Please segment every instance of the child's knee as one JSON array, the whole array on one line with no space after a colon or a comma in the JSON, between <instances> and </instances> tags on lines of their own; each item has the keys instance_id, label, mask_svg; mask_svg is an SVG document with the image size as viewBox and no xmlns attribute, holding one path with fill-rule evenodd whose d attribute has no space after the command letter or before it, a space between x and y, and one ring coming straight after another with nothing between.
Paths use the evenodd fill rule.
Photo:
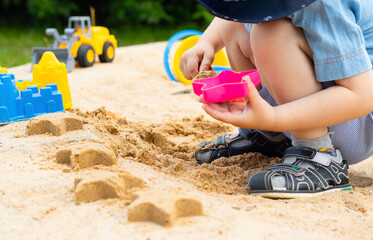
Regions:
<instances>
[{"instance_id":1,"label":"child's knee","mask_svg":"<svg viewBox=\"0 0 373 240\"><path fill-rule=\"evenodd\" d=\"M231 66L238 66L247 64L248 60L250 66L246 66L246 68L242 66L234 70L239 71L243 71L243 69L251 69L254 63L253 59L253 55L251 49L250 39L250 35L243 23L234 22L230 21L223 21L219 28L220 32Z\"/></svg>"},{"instance_id":2,"label":"child's knee","mask_svg":"<svg viewBox=\"0 0 373 240\"><path fill-rule=\"evenodd\" d=\"M242 23L229 21L222 21L220 25L220 33L225 44L226 42L226 44L230 43L235 40L238 32L242 31Z\"/></svg>"},{"instance_id":3,"label":"child's knee","mask_svg":"<svg viewBox=\"0 0 373 240\"><path fill-rule=\"evenodd\" d=\"M251 46L255 59L262 59L266 61L270 60L275 53L276 55L278 49L288 49L301 50L311 58L312 53L304 36L302 31L293 25L290 20L286 19L282 19L276 21L265 23L258 24L254 24L251 33L252 34L251 41Z\"/></svg>"}]
</instances>

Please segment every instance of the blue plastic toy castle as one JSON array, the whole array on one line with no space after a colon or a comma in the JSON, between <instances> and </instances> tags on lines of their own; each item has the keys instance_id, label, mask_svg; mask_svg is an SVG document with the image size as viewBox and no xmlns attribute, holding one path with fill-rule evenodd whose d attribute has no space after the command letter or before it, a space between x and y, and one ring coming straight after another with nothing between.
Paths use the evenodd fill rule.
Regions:
<instances>
[{"instance_id":1,"label":"blue plastic toy castle","mask_svg":"<svg viewBox=\"0 0 373 240\"><path fill-rule=\"evenodd\" d=\"M37 86L30 86L25 90L19 91L16 85L16 81L13 74L0 73L0 125L8 124L8 123L22 120L26 120L39 115L57 112L64 112L62 94L57 89L57 84L49 84L39 90Z\"/></svg>"}]
</instances>

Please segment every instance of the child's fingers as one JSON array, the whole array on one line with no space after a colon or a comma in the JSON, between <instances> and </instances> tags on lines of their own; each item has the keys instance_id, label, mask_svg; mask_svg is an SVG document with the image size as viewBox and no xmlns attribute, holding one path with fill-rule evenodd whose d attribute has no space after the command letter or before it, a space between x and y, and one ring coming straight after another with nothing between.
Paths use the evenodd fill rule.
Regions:
<instances>
[{"instance_id":1,"label":"child's fingers","mask_svg":"<svg viewBox=\"0 0 373 240\"><path fill-rule=\"evenodd\" d=\"M222 111L217 109L216 107L218 107L218 104L203 104L202 107L206 113L215 119L226 123L233 123L233 119L232 118L230 113L229 115L229 112Z\"/></svg>"},{"instance_id":2,"label":"child's fingers","mask_svg":"<svg viewBox=\"0 0 373 240\"><path fill-rule=\"evenodd\" d=\"M203 57L202 61L199 68L199 72L200 72L204 71L209 70L211 69L211 65L213 61L214 57L215 56L208 56L206 53Z\"/></svg>"},{"instance_id":3,"label":"child's fingers","mask_svg":"<svg viewBox=\"0 0 373 240\"><path fill-rule=\"evenodd\" d=\"M202 93L199 97L198 101L201 103L205 103L204 104L206 103L204 99L203 95Z\"/></svg>"},{"instance_id":4,"label":"child's fingers","mask_svg":"<svg viewBox=\"0 0 373 240\"><path fill-rule=\"evenodd\" d=\"M198 61L194 61L196 60L192 61L188 61L187 63L187 67L186 65L187 69L186 74L184 74L184 77L190 80L194 78L198 73Z\"/></svg>"},{"instance_id":5,"label":"child's fingers","mask_svg":"<svg viewBox=\"0 0 373 240\"><path fill-rule=\"evenodd\" d=\"M248 94L247 100L252 103L255 104L255 102L258 98L259 97L260 97L259 93L255 86L250 79L250 78L248 75L243 77L244 80L247 80L248 84L249 92L249 96Z\"/></svg>"}]
</instances>

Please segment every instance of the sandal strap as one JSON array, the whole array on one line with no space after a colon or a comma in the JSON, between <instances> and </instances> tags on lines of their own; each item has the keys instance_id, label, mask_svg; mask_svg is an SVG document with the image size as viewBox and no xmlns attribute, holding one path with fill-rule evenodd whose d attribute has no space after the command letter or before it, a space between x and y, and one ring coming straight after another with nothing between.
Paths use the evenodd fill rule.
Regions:
<instances>
[{"instance_id":1,"label":"sandal strap","mask_svg":"<svg viewBox=\"0 0 373 240\"><path fill-rule=\"evenodd\" d=\"M323 187L321 188L326 189L329 185L329 184L323 175L314 169L310 168L308 169L307 169L309 174L308 174L311 178L313 177L309 175L312 174L313 174L314 177L318 179L319 183L320 183L323 185L318 187Z\"/></svg>"},{"instance_id":2,"label":"sandal strap","mask_svg":"<svg viewBox=\"0 0 373 240\"><path fill-rule=\"evenodd\" d=\"M250 138L254 131L251 129L242 128L238 128L238 131L241 136L246 139L250 139Z\"/></svg>"},{"instance_id":3,"label":"sandal strap","mask_svg":"<svg viewBox=\"0 0 373 240\"><path fill-rule=\"evenodd\" d=\"M311 159L315 156L317 151L315 149L303 147L293 147L289 148L285 151L284 156L291 156L303 158L307 159Z\"/></svg>"},{"instance_id":4,"label":"sandal strap","mask_svg":"<svg viewBox=\"0 0 373 240\"><path fill-rule=\"evenodd\" d=\"M238 130L238 134L235 134L230 137L228 136L230 135L225 134L215 138L214 143L214 147L217 148L218 148L223 145L223 146L227 146L229 143L230 142L240 139L244 138L245 139L250 139L250 138L254 132L253 130L249 129L239 128ZM228 142L227 143L227 138L230 138L230 141Z\"/></svg>"},{"instance_id":5,"label":"sandal strap","mask_svg":"<svg viewBox=\"0 0 373 240\"><path fill-rule=\"evenodd\" d=\"M343 177L348 179L347 173L344 173L344 169L348 167L344 163L343 167L342 167L335 163L330 161L328 167L322 164L318 164L317 169L309 168L306 169L292 164L282 163L276 165L266 170L268 173L265 177L265 185L270 187L266 189L272 189L271 183L272 181L272 177L277 175L281 175L285 177L286 185L287 190L296 191L303 190L314 191L318 189L326 189L330 187L330 180L336 184L341 184ZM309 160L306 158L302 158L302 160ZM310 161L317 163L320 163L317 161Z\"/></svg>"},{"instance_id":6,"label":"sandal strap","mask_svg":"<svg viewBox=\"0 0 373 240\"><path fill-rule=\"evenodd\" d=\"M289 164L287 166L279 163L279 166L276 165L271 168L269 168L264 180L265 184L267 190L273 189L272 184L272 177L281 175L285 178L286 186L286 190L295 191L305 190L308 191L314 191L320 188L326 189L329 185L322 175L316 171L312 169L305 169Z\"/></svg>"},{"instance_id":7,"label":"sandal strap","mask_svg":"<svg viewBox=\"0 0 373 240\"><path fill-rule=\"evenodd\" d=\"M268 156L273 157L282 157L284 152L290 145L290 140L283 136L278 135L273 138L268 139L261 131L257 130L245 129L239 128L235 134L228 136L227 134L220 136L209 142L202 142L197 146L200 147L196 150L194 155L196 159L198 164L206 163L210 163L216 159L222 157L229 157L246 153L253 152L259 152Z\"/></svg>"},{"instance_id":8,"label":"sandal strap","mask_svg":"<svg viewBox=\"0 0 373 240\"><path fill-rule=\"evenodd\" d=\"M329 165L331 161L325 154L322 154L315 150L315 149L303 147L292 147L290 148L289 148L285 151L283 159L286 159L286 157L295 157L298 159L311 162L320 164L324 166L329 166Z\"/></svg>"},{"instance_id":9,"label":"sandal strap","mask_svg":"<svg viewBox=\"0 0 373 240\"><path fill-rule=\"evenodd\" d=\"M294 165L285 163L281 163L273 166L266 170L276 172L285 172L290 173L296 176L303 176L305 173L305 169L304 169L301 167Z\"/></svg>"},{"instance_id":10,"label":"sandal strap","mask_svg":"<svg viewBox=\"0 0 373 240\"><path fill-rule=\"evenodd\" d=\"M229 135L225 134L215 138L214 145L214 147L218 147L222 145L226 146L227 145L227 141L226 140L228 136Z\"/></svg>"}]
</instances>

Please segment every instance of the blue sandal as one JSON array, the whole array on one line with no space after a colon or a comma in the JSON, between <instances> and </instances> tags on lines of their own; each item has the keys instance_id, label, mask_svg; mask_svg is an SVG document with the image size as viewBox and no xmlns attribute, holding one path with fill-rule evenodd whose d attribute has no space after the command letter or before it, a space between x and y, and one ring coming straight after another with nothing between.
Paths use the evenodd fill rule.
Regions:
<instances>
[{"instance_id":1,"label":"blue sandal","mask_svg":"<svg viewBox=\"0 0 373 240\"><path fill-rule=\"evenodd\" d=\"M215 139L214 143L208 142L201 142L198 147L200 147L195 152L195 158L198 164L202 164L204 163L208 164L221 157L229 157L246 153L254 152L258 152L269 157L282 157L286 149L291 146L291 141L284 134L280 133L270 135L261 131L248 129L239 128L239 131L235 134L231 136L225 135L220 136Z\"/></svg>"},{"instance_id":2,"label":"blue sandal","mask_svg":"<svg viewBox=\"0 0 373 240\"><path fill-rule=\"evenodd\" d=\"M331 191L347 190L351 190L351 185L349 184L348 165L346 161L342 159L340 151L335 149L329 148L325 151L316 151L315 149L302 147L291 147L285 151L282 162L266 170L253 175L249 178L250 194L271 198L294 198L299 197L312 196Z\"/></svg>"}]
</instances>

